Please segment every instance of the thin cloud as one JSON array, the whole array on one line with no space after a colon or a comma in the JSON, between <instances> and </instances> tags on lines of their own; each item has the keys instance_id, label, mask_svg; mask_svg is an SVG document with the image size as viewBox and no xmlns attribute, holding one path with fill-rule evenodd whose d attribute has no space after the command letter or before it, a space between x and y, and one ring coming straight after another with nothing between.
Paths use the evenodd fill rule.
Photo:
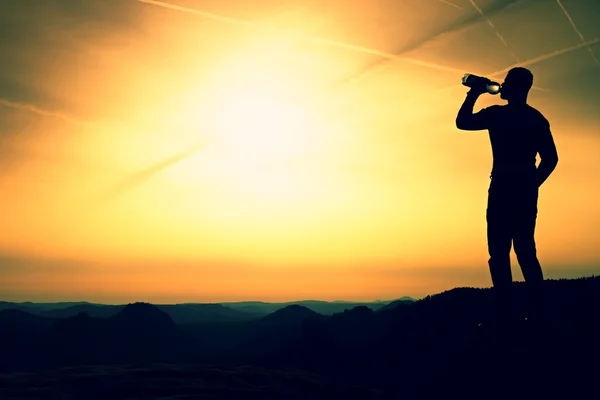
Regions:
<instances>
[{"instance_id":1,"label":"thin cloud","mask_svg":"<svg viewBox=\"0 0 600 400\"><path fill-rule=\"evenodd\" d=\"M582 43L585 43L585 39L583 35L579 30L568 12L562 3L561 0L556 0L559 6L563 12L573 28L575 32L580 38ZM600 66L600 62L599 61L596 57L591 47L588 47L588 50L592 58L596 64Z\"/></svg>"}]
</instances>

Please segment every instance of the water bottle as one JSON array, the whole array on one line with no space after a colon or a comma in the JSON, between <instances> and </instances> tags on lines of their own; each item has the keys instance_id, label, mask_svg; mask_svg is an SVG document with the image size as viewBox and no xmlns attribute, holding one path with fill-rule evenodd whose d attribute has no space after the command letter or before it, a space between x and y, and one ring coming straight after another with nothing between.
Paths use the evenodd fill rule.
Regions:
<instances>
[{"instance_id":1,"label":"water bottle","mask_svg":"<svg viewBox=\"0 0 600 400\"><path fill-rule=\"evenodd\" d=\"M476 84L486 82L486 89L487 93L494 95L498 94L500 92L501 86L498 82L491 81L490 79L483 77L467 73L463 76L462 80L462 84L468 87L472 87Z\"/></svg>"}]
</instances>

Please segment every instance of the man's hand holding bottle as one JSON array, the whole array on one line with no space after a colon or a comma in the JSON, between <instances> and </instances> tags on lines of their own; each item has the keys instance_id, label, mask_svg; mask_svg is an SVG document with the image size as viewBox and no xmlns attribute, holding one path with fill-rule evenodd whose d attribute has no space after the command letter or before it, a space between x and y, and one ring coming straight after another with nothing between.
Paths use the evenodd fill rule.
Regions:
<instances>
[{"instance_id":1,"label":"man's hand holding bottle","mask_svg":"<svg viewBox=\"0 0 600 400\"><path fill-rule=\"evenodd\" d=\"M470 95L479 96L484 93L488 93L494 95L498 94L500 91L500 83L494 82L487 78L478 76L471 74L465 74L462 80L462 84L470 88L468 94Z\"/></svg>"}]
</instances>

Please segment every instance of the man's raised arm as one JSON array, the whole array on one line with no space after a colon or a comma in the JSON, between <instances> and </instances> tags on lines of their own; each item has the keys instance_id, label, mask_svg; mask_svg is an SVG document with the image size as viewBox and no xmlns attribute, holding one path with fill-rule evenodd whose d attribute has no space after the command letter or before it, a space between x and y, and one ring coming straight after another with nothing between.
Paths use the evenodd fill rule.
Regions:
<instances>
[{"instance_id":1,"label":"man's raised arm","mask_svg":"<svg viewBox=\"0 0 600 400\"><path fill-rule=\"evenodd\" d=\"M483 109L477 113L473 113L474 106L479 96L483 93L481 88L472 88L468 93L456 117L456 127L461 130L465 130L472 131L488 129L489 125L489 114L488 109Z\"/></svg>"}]
</instances>

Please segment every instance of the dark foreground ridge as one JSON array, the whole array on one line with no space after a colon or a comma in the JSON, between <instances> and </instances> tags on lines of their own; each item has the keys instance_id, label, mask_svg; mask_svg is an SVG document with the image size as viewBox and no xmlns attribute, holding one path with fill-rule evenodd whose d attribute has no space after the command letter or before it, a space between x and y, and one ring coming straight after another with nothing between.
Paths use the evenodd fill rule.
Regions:
<instances>
[{"instance_id":1,"label":"dark foreground ridge","mask_svg":"<svg viewBox=\"0 0 600 400\"><path fill-rule=\"evenodd\" d=\"M0 398L123 399L248 399L252 398L319 399L355 398L368 399L477 399L588 398L597 392L600 326L600 276L570 280L546 280L551 322L542 327L534 326L526 318L524 309L515 307L515 325L500 334L489 328L490 289L458 288L416 301L391 303L375 309L362 305L331 315L323 315L303 305L288 305L268 315L238 318L240 311L221 305L210 305L217 316L190 323L176 323L169 310L146 303L124 305L105 316L92 316L84 312L65 318L3 307L0 320ZM524 304L524 285L516 282L514 290L518 304Z\"/></svg>"}]
</instances>

